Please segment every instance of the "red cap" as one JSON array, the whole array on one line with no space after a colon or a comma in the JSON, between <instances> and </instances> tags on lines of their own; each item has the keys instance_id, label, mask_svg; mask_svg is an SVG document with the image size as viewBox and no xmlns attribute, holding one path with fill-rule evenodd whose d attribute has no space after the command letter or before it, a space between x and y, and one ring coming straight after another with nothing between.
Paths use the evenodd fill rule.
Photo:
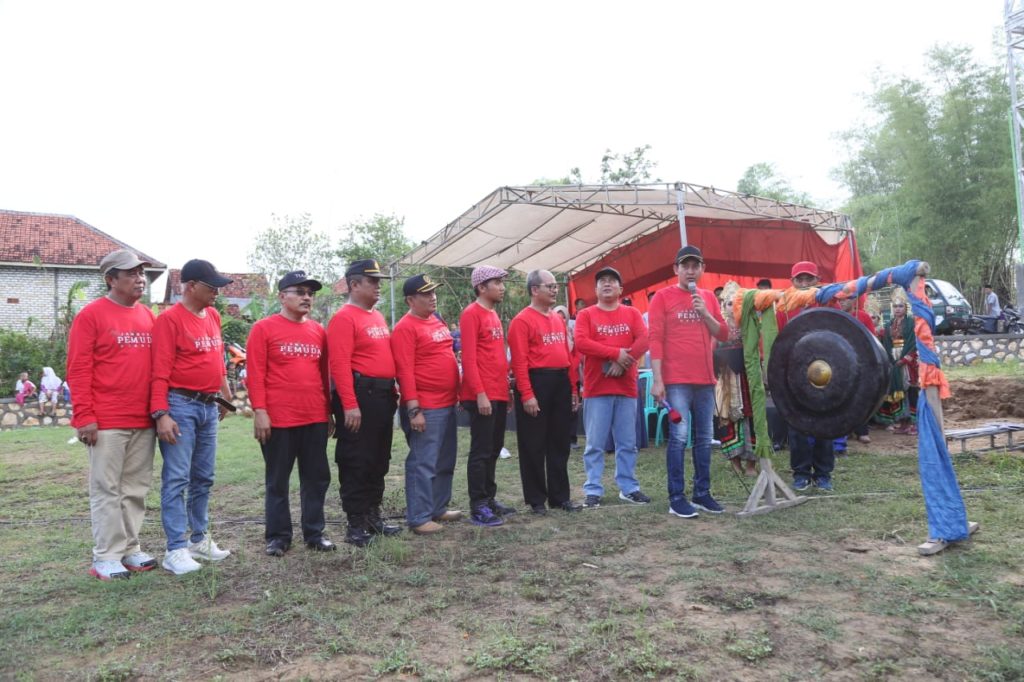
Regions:
<instances>
[{"instance_id":1,"label":"red cap","mask_svg":"<svg viewBox=\"0 0 1024 682\"><path fill-rule=\"evenodd\" d=\"M801 274L810 274L815 277L819 277L818 267L813 262L805 261L801 261L793 264L791 271L791 278L794 278Z\"/></svg>"}]
</instances>

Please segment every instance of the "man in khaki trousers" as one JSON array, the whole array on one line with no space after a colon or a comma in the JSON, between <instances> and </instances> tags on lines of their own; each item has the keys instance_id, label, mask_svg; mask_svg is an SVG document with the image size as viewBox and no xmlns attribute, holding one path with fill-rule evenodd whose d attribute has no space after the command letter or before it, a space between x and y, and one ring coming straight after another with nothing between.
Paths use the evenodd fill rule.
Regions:
<instances>
[{"instance_id":1,"label":"man in khaki trousers","mask_svg":"<svg viewBox=\"0 0 1024 682\"><path fill-rule=\"evenodd\" d=\"M94 545L90 575L105 581L130 577L131 571L148 571L156 567L156 560L140 548L138 536L145 512L144 499L151 483L155 445L155 430L149 407L151 364L151 333L155 317L148 307L139 303L146 286L145 267L151 265L128 250L114 251L102 259L99 268L107 283L107 295L86 305L73 320L68 343L67 381L72 393L73 413L72 424L77 430L79 440L88 447L90 507Z\"/></svg>"}]
</instances>

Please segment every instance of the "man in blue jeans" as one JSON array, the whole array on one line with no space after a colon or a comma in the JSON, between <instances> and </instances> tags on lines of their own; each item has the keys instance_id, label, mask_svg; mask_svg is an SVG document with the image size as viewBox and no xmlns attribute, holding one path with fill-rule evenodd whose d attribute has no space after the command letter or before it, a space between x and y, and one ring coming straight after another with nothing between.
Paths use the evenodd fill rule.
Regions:
<instances>
[{"instance_id":1,"label":"man in blue jeans","mask_svg":"<svg viewBox=\"0 0 1024 682\"><path fill-rule=\"evenodd\" d=\"M409 311L395 326L391 336L391 347L395 362L402 406L400 417L410 448L405 465L407 523L416 535L431 535L443 530L442 521L458 521L462 516L462 512L448 509L456 460L456 408L459 372L449 327L436 316L438 283L424 273L406 279L403 289Z\"/></svg>"},{"instance_id":2,"label":"man in blue jeans","mask_svg":"<svg viewBox=\"0 0 1024 682\"><path fill-rule=\"evenodd\" d=\"M646 353L648 342L647 329L641 314L635 307L621 305L622 281L620 273L615 268L605 267L595 273L597 304L579 311L574 328L576 348L583 358L584 372L584 422L587 444L583 456L587 479L583 487L585 496L584 509L592 509L601 506L603 493L604 447L611 435L615 446L615 478L620 500L633 504L649 504L650 498L642 492L634 473L637 455L636 426L638 360Z\"/></svg>"},{"instance_id":3,"label":"man in blue jeans","mask_svg":"<svg viewBox=\"0 0 1024 682\"><path fill-rule=\"evenodd\" d=\"M231 399L226 379L220 318L213 304L220 288L232 282L205 260L190 260L181 270L183 299L158 317L152 331L152 376L150 404L163 461L161 476L161 517L167 539L167 553L161 565L177 576L201 569L196 559L219 561L230 555L230 551L219 548L208 533L208 504L214 476L218 423L227 410L216 403L217 398Z\"/></svg>"},{"instance_id":4,"label":"man in blue jeans","mask_svg":"<svg viewBox=\"0 0 1024 682\"><path fill-rule=\"evenodd\" d=\"M713 351L716 339L724 341L728 338L728 330L713 292L697 288L697 283L704 271L704 262L700 248L689 245L678 250L674 265L679 284L658 291L651 301L648 315L652 366L652 396L659 402L665 399L683 416L679 423L670 423L666 455L670 514L684 518L697 517L697 508L716 514L725 511L710 493L711 445L715 404L714 388L716 383L713 365ZM685 496L684 455L691 430L691 413L694 437L692 505Z\"/></svg>"}]
</instances>

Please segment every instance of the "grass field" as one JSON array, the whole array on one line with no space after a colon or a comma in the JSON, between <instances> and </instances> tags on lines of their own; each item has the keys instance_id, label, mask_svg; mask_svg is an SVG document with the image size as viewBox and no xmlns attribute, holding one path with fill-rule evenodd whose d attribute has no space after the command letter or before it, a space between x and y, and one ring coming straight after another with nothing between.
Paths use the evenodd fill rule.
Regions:
<instances>
[{"instance_id":1,"label":"grass field","mask_svg":"<svg viewBox=\"0 0 1024 682\"><path fill-rule=\"evenodd\" d=\"M663 449L642 450L638 474L655 503L644 508L618 504L608 471L605 507L577 514L554 512L544 519L521 511L504 528L480 529L463 521L435 537L398 536L360 551L345 545L331 555L308 552L300 544L281 560L262 555L262 459L251 437L251 421L235 416L223 422L211 514L216 541L234 552L226 561L181 578L159 569L122 582L103 583L87 576L91 545L86 486L86 452L63 427L0 432L0 642L0 679L364 679L389 676L430 679L653 679L724 680L767 679L1024 680L1024 461L1019 453L954 457L971 518L983 526L976 538L930 559L917 556L914 546L928 536L914 455L855 451L836 465L836 493L797 507L743 520L730 514L685 520L667 515ZM750 479L738 479L716 454L713 491L733 511L745 500ZM162 556L163 540L158 511L159 456L143 539L144 548ZM386 505L398 517L404 505L401 475L405 444L397 437ZM522 506L516 458L498 462L499 498ZM328 531L339 542L344 530L335 484L329 492ZM465 508L465 436L463 432L453 506ZM578 450L569 469L578 496L583 477ZM788 468L784 452L774 462L782 473Z\"/></svg>"}]
</instances>

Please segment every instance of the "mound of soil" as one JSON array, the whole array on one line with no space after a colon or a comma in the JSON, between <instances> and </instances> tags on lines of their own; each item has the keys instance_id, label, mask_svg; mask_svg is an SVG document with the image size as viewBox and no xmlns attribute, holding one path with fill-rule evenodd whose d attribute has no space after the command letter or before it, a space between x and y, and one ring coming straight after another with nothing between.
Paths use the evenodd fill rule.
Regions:
<instances>
[{"instance_id":1,"label":"mound of soil","mask_svg":"<svg viewBox=\"0 0 1024 682\"><path fill-rule=\"evenodd\" d=\"M956 421L963 421L979 419L1024 419L1024 400L1020 397L1024 387L1024 380L1014 377L979 377L967 379L958 379L951 381L952 397L943 402L943 411L947 420Z\"/></svg>"}]
</instances>

